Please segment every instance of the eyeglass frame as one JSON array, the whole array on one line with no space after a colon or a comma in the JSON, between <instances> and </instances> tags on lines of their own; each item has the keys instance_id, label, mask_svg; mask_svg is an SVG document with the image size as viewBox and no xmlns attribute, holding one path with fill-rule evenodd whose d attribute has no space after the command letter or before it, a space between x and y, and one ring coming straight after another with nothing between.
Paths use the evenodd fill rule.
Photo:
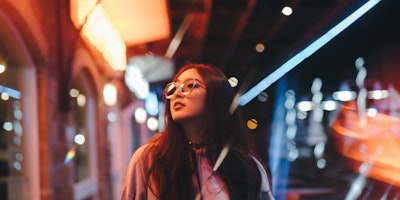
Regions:
<instances>
[{"instance_id":1,"label":"eyeglass frame","mask_svg":"<svg viewBox=\"0 0 400 200\"><path fill-rule=\"evenodd\" d=\"M205 89L205 85L204 87L196 78L185 79L182 83L179 84L175 81L168 83L164 89L164 95L167 100L171 99L174 95L177 89L180 88L180 91L183 96L185 96L189 94L198 86ZM185 92L184 90L185 88L185 84L188 84L188 81L194 81L192 84L194 85L190 90ZM172 85L173 85L175 89L169 96L168 94L168 88Z\"/></svg>"}]
</instances>

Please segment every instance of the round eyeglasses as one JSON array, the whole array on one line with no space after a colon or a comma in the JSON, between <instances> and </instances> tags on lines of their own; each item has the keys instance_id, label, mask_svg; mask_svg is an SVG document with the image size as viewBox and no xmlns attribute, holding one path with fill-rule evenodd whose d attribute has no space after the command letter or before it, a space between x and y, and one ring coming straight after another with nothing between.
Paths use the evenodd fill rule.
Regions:
<instances>
[{"instance_id":1,"label":"round eyeglasses","mask_svg":"<svg viewBox=\"0 0 400 200\"><path fill-rule=\"evenodd\" d=\"M165 88L164 92L166 99L171 99L174 95L175 91L179 88L182 94L185 96L189 94L193 91L194 87L195 88L199 87L206 88L200 84L195 78L191 79L188 79L179 84L179 82L172 82L167 84Z\"/></svg>"}]
</instances>

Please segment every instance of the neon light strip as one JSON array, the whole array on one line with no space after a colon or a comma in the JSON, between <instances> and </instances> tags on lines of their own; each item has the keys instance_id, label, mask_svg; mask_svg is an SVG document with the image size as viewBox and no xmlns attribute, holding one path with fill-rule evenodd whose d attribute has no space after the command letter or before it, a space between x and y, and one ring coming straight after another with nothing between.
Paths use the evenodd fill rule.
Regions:
<instances>
[{"instance_id":1,"label":"neon light strip","mask_svg":"<svg viewBox=\"0 0 400 200\"><path fill-rule=\"evenodd\" d=\"M358 9L351 14L342 21L328 31L323 35L308 46L293 57L287 61L274 71L257 84L247 92L240 97L239 101L239 105L244 106L264 90L268 88L272 84L296 66L318 50L339 34L372 8L382 0L370 0L367 2Z\"/></svg>"},{"instance_id":2,"label":"neon light strip","mask_svg":"<svg viewBox=\"0 0 400 200\"><path fill-rule=\"evenodd\" d=\"M18 91L11 88L9 88L5 86L0 85L0 93L6 93L11 97L16 99L20 99L21 97L21 92Z\"/></svg>"}]
</instances>

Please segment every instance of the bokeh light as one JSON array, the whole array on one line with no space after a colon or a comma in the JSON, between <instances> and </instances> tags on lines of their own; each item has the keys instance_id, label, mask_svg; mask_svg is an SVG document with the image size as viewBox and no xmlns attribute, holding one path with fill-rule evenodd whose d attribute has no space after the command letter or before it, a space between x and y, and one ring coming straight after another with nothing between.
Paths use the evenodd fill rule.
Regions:
<instances>
[{"instance_id":1,"label":"bokeh light","mask_svg":"<svg viewBox=\"0 0 400 200\"><path fill-rule=\"evenodd\" d=\"M232 86L230 87L236 87L238 84L238 79L235 77L230 77L228 80L230 85Z\"/></svg>"},{"instance_id":2,"label":"bokeh light","mask_svg":"<svg viewBox=\"0 0 400 200\"><path fill-rule=\"evenodd\" d=\"M291 7L287 6L286 6L282 8L281 13L286 16L290 16L293 12L293 9Z\"/></svg>"},{"instance_id":3,"label":"bokeh light","mask_svg":"<svg viewBox=\"0 0 400 200\"><path fill-rule=\"evenodd\" d=\"M255 119L251 119L247 121L247 127L251 130L253 130L257 128L258 126L258 121Z\"/></svg>"},{"instance_id":4,"label":"bokeh light","mask_svg":"<svg viewBox=\"0 0 400 200\"><path fill-rule=\"evenodd\" d=\"M112 106L116 104L117 102L117 90L116 86L110 83L106 83L103 90L103 95L104 101L107 106Z\"/></svg>"},{"instance_id":5,"label":"bokeh light","mask_svg":"<svg viewBox=\"0 0 400 200\"><path fill-rule=\"evenodd\" d=\"M85 142L85 136L82 134L77 134L76 136L75 134L74 141L75 143L79 145L83 145Z\"/></svg>"},{"instance_id":6,"label":"bokeh light","mask_svg":"<svg viewBox=\"0 0 400 200\"><path fill-rule=\"evenodd\" d=\"M265 45L261 43L259 43L255 46L255 50L259 53L261 53L265 51Z\"/></svg>"},{"instance_id":7,"label":"bokeh light","mask_svg":"<svg viewBox=\"0 0 400 200\"><path fill-rule=\"evenodd\" d=\"M0 74L4 72L6 68L4 64L0 64Z\"/></svg>"},{"instance_id":8,"label":"bokeh light","mask_svg":"<svg viewBox=\"0 0 400 200\"><path fill-rule=\"evenodd\" d=\"M135 121L140 124L144 123L145 122L147 117L147 113L145 109L141 107L140 107L136 109L134 114L135 118Z\"/></svg>"},{"instance_id":9,"label":"bokeh light","mask_svg":"<svg viewBox=\"0 0 400 200\"><path fill-rule=\"evenodd\" d=\"M158 119L157 119L154 117L149 117L149 119L147 121L147 125L149 129L149 130L154 131L155 131L159 128L158 127L159 122L158 124Z\"/></svg>"}]
</instances>

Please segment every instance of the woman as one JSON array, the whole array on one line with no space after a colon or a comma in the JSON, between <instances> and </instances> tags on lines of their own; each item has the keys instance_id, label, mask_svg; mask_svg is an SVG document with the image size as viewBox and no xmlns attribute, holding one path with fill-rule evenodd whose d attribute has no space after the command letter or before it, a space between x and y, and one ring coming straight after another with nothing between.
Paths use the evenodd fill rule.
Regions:
<instances>
[{"instance_id":1,"label":"woman","mask_svg":"<svg viewBox=\"0 0 400 200\"><path fill-rule=\"evenodd\" d=\"M255 155L249 134L242 127L243 123L237 110L230 114L229 109L234 97L234 92L224 74L218 69L212 66L201 64L189 64L182 67L175 76L172 82L166 86L164 93L165 107L165 130L155 135L147 144L142 146L134 153L129 166L121 199L167 199L175 200L198 199L273 199L266 170Z\"/></svg>"}]
</instances>

